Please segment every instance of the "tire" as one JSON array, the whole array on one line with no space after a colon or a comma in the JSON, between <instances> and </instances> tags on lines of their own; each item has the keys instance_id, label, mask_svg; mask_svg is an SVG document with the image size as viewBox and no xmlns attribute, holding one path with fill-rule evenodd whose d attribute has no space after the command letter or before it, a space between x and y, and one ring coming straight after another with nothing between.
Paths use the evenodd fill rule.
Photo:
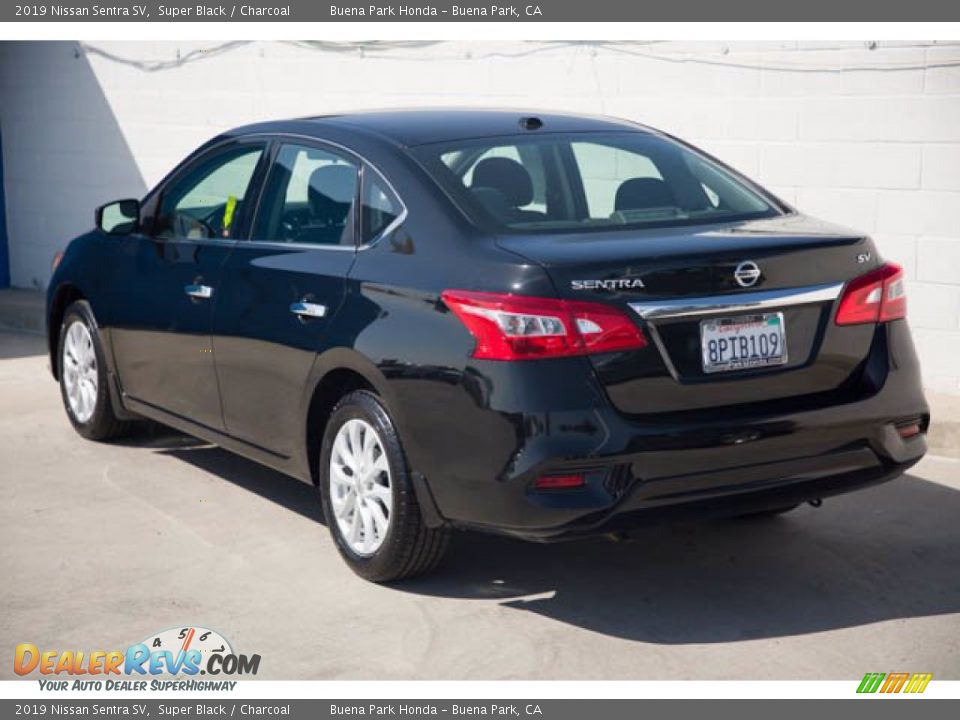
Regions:
<instances>
[{"instance_id":1,"label":"tire","mask_svg":"<svg viewBox=\"0 0 960 720\"><path fill-rule=\"evenodd\" d=\"M130 432L133 423L119 420L116 416L109 390L105 356L91 308L86 301L80 300L71 304L65 312L59 334L57 352L58 372L61 395L68 418L77 432L86 439L104 441L124 436Z\"/></svg>"},{"instance_id":2,"label":"tire","mask_svg":"<svg viewBox=\"0 0 960 720\"><path fill-rule=\"evenodd\" d=\"M349 567L359 576L372 582L381 583L413 577L433 570L441 560L449 544L450 534L447 528L429 528L424 523L400 441L391 418L377 396L367 390L357 390L345 395L334 408L325 429L320 456L320 484L324 513L328 527L339 552Z\"/></svg>"},{"instance_id":3,"label":"tire","mask_svg":"<svg viewBox=\"0 0 960 720\"><path fill-rule=\"evenodd\" d=\"M800 504L793 504L791 505L743 514L738 516L737 519L759 519L775 517L789 512L797 508Z\"/></svg>"}]
</instances>

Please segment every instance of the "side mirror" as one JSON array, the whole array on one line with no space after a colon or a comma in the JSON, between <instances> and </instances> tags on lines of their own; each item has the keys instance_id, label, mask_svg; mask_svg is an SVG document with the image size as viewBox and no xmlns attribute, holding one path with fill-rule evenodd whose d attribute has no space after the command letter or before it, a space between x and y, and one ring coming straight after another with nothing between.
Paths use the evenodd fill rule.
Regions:
<instances>
[{"instance_id":1,"label":"side mirror","mask_svg":"<svg viewBox=\"0 0 960 720\"><path fill-rule=\"evenodd\" d=\"M108 234L115 235L129 235L139 227L140 205L139 199L125 199L112 202L99 207L95 210L95 220L97 228Z\"/></svg>"}]
</instances>

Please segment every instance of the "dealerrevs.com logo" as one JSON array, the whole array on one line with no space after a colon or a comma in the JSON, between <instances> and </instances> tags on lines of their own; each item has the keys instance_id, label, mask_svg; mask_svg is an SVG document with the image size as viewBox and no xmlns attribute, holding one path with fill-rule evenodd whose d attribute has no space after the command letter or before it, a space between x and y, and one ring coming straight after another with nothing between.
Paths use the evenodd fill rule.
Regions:
<instances>
[{"instance_id":1,"label":"dealerrevs.com logo","mask_svg":"<svg viewBox=\"0 0 960 720\"><path fill-rule=\"evenodd\" d=\"M154 634L122 650L70 650L42 649L31 643L17 644L14 655L14 672L21 676L40 675L41 690L147 690L147 678L187 676L187 680L150 680L149 689L200 690L233 689L234 682L219 679L225 677L257 675L261 658L259 654L237 654L228 640L215 631L202 627L193 626L168 629ZM216 677L203 681L194 680L197 675ZM132 679L114 679L117 675ZM65 675L72 679L60 679ZM59 676L56 680L48 676Z\"/></svg>"}]
</instances>

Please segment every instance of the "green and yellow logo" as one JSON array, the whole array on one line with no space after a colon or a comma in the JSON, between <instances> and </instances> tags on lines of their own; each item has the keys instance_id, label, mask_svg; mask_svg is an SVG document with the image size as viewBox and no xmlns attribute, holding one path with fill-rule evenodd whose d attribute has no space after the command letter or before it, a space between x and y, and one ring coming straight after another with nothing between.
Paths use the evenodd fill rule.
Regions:
<instances>
[{"instance_id":1,"label":"green and yellow logo","mask_svg":"<svg viewBox=\"0 0 960 720\"><path fill-rule=\"evenodd\" d=\"M866 673L858 688L856 693L868 694L879 693L884 694L899 693L922 694L933 677L931 673L912 673L901 672L897 673Z\"/></svg>"}]
</instances>

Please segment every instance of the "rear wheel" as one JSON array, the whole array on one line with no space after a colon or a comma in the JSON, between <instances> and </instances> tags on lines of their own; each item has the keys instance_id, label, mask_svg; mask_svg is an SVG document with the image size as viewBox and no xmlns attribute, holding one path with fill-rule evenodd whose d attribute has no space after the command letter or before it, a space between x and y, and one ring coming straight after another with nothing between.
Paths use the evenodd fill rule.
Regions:
<instances>
[{"instance_id":1,"label":"rear wheel","mask_svg":"<svg viewBox=\"0 0 960 720\"><path fill-rule=\"evenodd\" d=\"M349 393L334 408L324 434L320 462L323 505L328 527L342 557L357 575L374 582L388 582L429 572L441 561L449 542L449 531L445 528L429 528L424 524L399 439L389 414L374 394L362 390Z\"/></svg>"},{"instance_id":2,"label":"rear wheel","mask_svg":"<svg viewBox=\"0 0 960 720\"><path fill-rule=\"evenodd\" d=\"M131 423L118 420L111 403L104 354L91 309L87 301L73 302L67 309L60 329L58 350L59 378L62 398L69 420L79 434L88 439L101 441L123 436L129 432Z\"/></svg>"}]
</instances>

